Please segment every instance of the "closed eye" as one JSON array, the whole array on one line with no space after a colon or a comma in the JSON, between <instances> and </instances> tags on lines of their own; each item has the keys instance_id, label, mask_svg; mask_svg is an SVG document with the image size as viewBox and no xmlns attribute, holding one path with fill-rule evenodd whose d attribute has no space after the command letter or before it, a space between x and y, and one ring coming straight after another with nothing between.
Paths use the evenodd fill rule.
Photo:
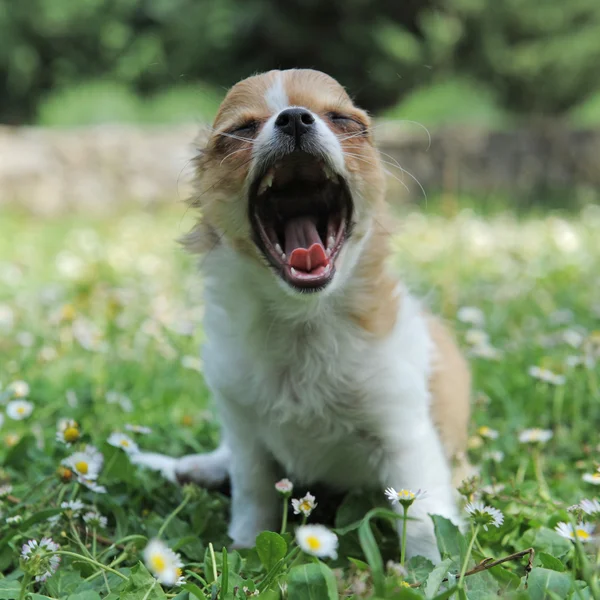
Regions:
<instances>
[{"instance_id":1,"label":"closed eye","mask_svg":"<svg viewBox=\"0 0 600 600\"><path fill-rule=\"evenodd\" d=\"M359 126L362 130L366 130L367 126L360 120L352 116L345 114L331 111L333 112L327 113L327 116L333 123L342 127L346 127Z\"/></svg>"},{"instance_id":2,"label":"closed eye","mask_svg":"<svg viewBox=\"0 0 600 600\"><path fill-rule=\"evenodd\" d=\"M251 136L255 134L258 127L258 122L255 120L251 120L235 126L228 130L226 133L233 135L242 137L247 136Z\"/></svg>"}]
</instances>

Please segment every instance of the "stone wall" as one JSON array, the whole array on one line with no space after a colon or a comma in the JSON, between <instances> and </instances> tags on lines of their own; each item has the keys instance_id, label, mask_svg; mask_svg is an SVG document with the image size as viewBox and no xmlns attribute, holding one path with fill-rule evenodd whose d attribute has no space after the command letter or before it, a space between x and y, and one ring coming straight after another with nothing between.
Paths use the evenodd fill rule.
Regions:
<instances>
[{"instance_id":1,"label":"stone wall","mask_svg":"<svg viewBox=\"0 0 600 600\"><path fill-rule=\"evenodd\" d=\"M191 169L189 163L194 151L192 143L201 128L195 125L147 128L119 125L111 125L68 130L0 127L0 205L14 203L38 213L51 214L76 208L93 211L107 210L130 200L145 204L183 200L189 194ZM555 188L584 189L600 197L600 131L574 131L553 127L506 132L493 132L471 128L444 129L433 133L429 142L427 132L416 126L379 123L376 129L379 144L389 165L391 189L395 197L418 198L423 195L415 178L430 195L436 191L478 193L504 192L521 196Z\"/></svg>"}]
</instances>

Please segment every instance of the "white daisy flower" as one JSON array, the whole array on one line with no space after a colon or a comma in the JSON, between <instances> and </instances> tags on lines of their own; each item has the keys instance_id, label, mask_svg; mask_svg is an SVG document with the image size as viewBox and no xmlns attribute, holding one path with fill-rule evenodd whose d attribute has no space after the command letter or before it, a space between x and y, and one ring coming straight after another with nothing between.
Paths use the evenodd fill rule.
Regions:
<instances>
[{"instance_id":1,"label":"white daisy flower","mask_svg":"<svg viewBox=\"0 0 600 600\"><path fill-rule=\"evenodd\" d=\"M279 481L274 485L277 491L284 495L290 495L293 490L293 484L289 479L285 478Z\"/></svg>"},{"instance_id":2,"label":"white daisy flower","mask_svg":"<svg viewBox=\"0 0 600 600\"><path fill-rule=\"evenodd\" d=\"M547 383L558 386L560 385L564 385L566 379L564 375L557 374L552 371L548 369L537 366L531 366L528 370L529 375L534 378Z\"/></svg>"},{"instance_id":3,"label":"white daisy flower","mask_svg":"<svg viewBox=\"0 0 600 600\"><path fill-rule=\"evenodd\" d=\"M492 496L499 494L505 489L505 485L500 483L494 483L496 484L491 484L481 487L480 490L482 493L487 495Z\"/></svg>"},{"instance_id":4,"label":"white daisy flower","mask_svg":"<svg viewBox=\"0 0 600 600\"><path fill-rule=\"evenodd\" d=\"M107 518L96 511L88 511L83 515L83 519L86 524L93 528L105 528L107 525Z\"/></svg>"},{"instance_id":5,"label":"white daisy flower","mask_svg":"<svg viewBox=\"0 0 600 600\"><path fill-rule=\"evenodd\" d=\"M498 431L495 430L487 426L482 426L477 429L477 434L483 438L491 439L493 440L497 439L499 435Z\"/></svg>"},{"instance_id":6,"label":"white daisy flower","mask_svg":"<svg viewBox=\"0 0 600 600\"><path fill-rule=\"evenodd\" d=\"M494 461L492 462L500 463L504 460L505 454L501 451L490 451L484 453L483 456L484 459Z\"/></svg>"},{"instance_id":7,"label":"white daisy flower","mask_svg":"<svg viewBox=\"0 0 600 600\"><path fill-rule=\"evenodd\" d=\"M298 545L305 553L322 558L329 557L333 559L337 558L338 539L337 535L322 525L305 525L297 528L295 537Z\"/></svg>"},{"instance_id":8,"label":"white daisy flower","mask_svg":"<svg viewBox=\"0 0 600 600\"><path fill-rule=\"evenodd\" d=\"M583 522L579 522L575 527L571 523L560 522L555 526L555 531L564 538L574 541L577 539L583 542L589 542L593 540L592 535L595 525Z\"/></svg>"},{"instance_id":9,"label":"white daisy flower","mask_svg":"<svg viewBox=\"0 0 600 600\"><path fill-rule=\"evenodd\" d=\"M488 526L500 527L504 521L504 517L501 511L487 505L480 501L469 502L465 507L465 510L469 515L475 524L483 526L484 530L488 531Z\"/></svg>"},{"instance_id":10,"label":"white daisy flower","mask_svg":"<svg viewBox=\"0 0 600 600\"><path fill-rule=\"evenodd\" d=\"M176 584L182 574L181 570L183 566L180 556L174 552L163 542L157 539L153 539L148 544L144 550L144 559L147 567L160 583L171 586Z\"/></svg>"},{"instance_id":11,"label":"white daisy flower","mask_svg":"<svg viewBox=\"0 0 600 600\"><path fill-rule=\"evenodd\" d=\"M416 500L421 499L427 494L423 491L419 489L416 493L406 489L397 490L391 487L390 487L385 490L385 494L390 502L393 504L400 504L407 509Z\"/></svg>"},{"instance_id":12,"label":"white daisy flower","mask_svg":"<svg viewBox=\"0 0 600 600\"><path fill-rule=\"evenodd\" d=\"M21 515L14 515L16 516L8 517L6 519L6 523L9 524L13 525L21 523L23 519Z\"/></svg>"},{"instance_id":13,"label":"white daisy flower","mask_svg":"<svg viewBox=\"0 0 600 600\"><path fill-rule=\"evenodd\" d=\"M496 348L489 344L479 344L471 347L468 354L474 357L479 358L490 360L497 360L502 356L502 352Z\"/></svg>"},{"instance_id":14,"label":"white daisy flower","mask_svg":"<svg viewBox=\"0 0 600 600\"><path fill-rule=\"evenodd\" d=\"M120 448L128 454L134 454L139 452L139 448L137 444L128 436L117 432L113 432L109 437L107 441L109 444L115 447Z\"/></svg>"},{"instance_id":15,"label":"white daisy flower","mask_svg":"<svg viewBox=\"0 0 600 600\"><path fill-rule=\"evenodd\" d=\"M203 362L199 357L187 355L182 357L181 362L182 367L202 373L203 367Z\"/></svg>"},{"instance_id":16,"label":"white daisy flower","mask_svg":"<svg viewBox=\"0 0 600 600\"><path fill-rule=\"evenodd\" d=\"M553 436L552 430L548 430L537 428L533 428L529 429L526 429L520 432L518 438L521 443L538 443L542 444L548 442Z\"/></svg>"},{"instance_id":17,"label":"white daisy flower","mask_svg":"<svg viewBox=\"0 0 600 600\"><path fill-rule=\"evenodd\" d=\"M485 321L485 317L483 312L479 308L468 306L464 306L459 309L457 313L457 317L460 322L471 324L477 327L483 327Z\"/></svg>"},{"instance_id":18,"label":"white daisy flower","mask_svg":"<svg viewBox=\"0 0 600 600\"><path fill-rule=\"evenodd\" d=\"M7 484L0 486L0 499L4 499L5 498L12 493L13 488L11 484Z\"/></svg>"},{"instance_id":19,"label":"white daisy flower","mask_svg":"<svg viewBox=\"0 0 600 600\"><path fill-rule=\"evenodd\" d=\"M586 473L582 475L582 480L588 483L595 485L600 485L600 469L598 469L595 473L591 474Z\"/></svg>"},{"instance_id":20,"label":"white daisy flower","mask_svg":"<svg viewBox=\"0 0 600 600\"><path fill-rule=\"evenodd\" d=\"M33 411L34 407L33 403L26 400L18 399L19 400L14 400L8 403L6 407L6 413L8 417L14 420L21 420L25 419L30 416Z\"/></svg>"},{"instance_id":21,"label":"white daisy flower","mask_svg":"<svg viewBox=\"0 0 600 600\"><path fill-rule=\"evenodd\" d=\"M469 345L474 346L489 346L489 338L488 334L484 330L478 329L469 329L465 334L465 340Z\"/></svg>"},{"instance_id":22,"label":"white daisy flower","mask_svg":"<svg viewBox=\"0 0 600 600\"><path fill-rule=\"evenodd\" d=\"M25 381L21 380L17 380L8 385L7 389L12 392L12 395L17 398L24 398L28 396L30 392L30 386Z\"/></svg>"},{"instance_id":23,"label":"white daisy flower","mask_svg":"<svg viewBox=\"0 0 600 600\"><path fill-rule=\"evenodd\" d=\"M87 479L80 476L77 481L91 491L97 493L106 493L107 490L105 486L99 484L94 480Z\"/></svg>"},{"instance_id":24,"label":"white daisy flower","mask_svg":"<svg viewBox=\"0 0 600 600\"><path fill-rule=\"evenodd\" d=\"M80 438L81 434L78 423L71 419L60 419L57 425L56 440L69 446Z\"/></svg>"},{"instance_id":25,"label":"white daisy flower","mask_svg":"<svg viewBox=\"0 0 600 600\"><path fill-rule=\"evenodd\" d=\"M299 514L301 513L307 517L309 516L317 505L315 501L315 496L314 496L308 492L303 498L297 499L292 499L292 505L294 514Z\"/></svg>"},{"instance_id":26,"label":"white daisy flower","mask_svg":"<svg viewBox=\"0 0 600 600\"><path fill-rule=\"evenodd\" d=\"M133 404L130 398L123 394L119 392L114 391L110 391L106 393L106 401L110 404L117 404L126 412L133 412Z\"/></svg>"},{"instance_id":27,"label":"white daisy flower","mask_svg":"<svg viewBox=\"0 0 600 600\"><path fill-rule=\"evenodd\" d=\"M600 502L596 499L591 500L587 499L583 499L579 504L579 507L587 514L591 516L600 517Z\"/></svg>"},{"instance_id":28,"label":"white daisy flower","mask_svg":"<svg viewBox=\"0 0 600 600\"><path fill-rule=\"evenodd\" d=\"M60 556L53 554L59 549L59 545L53 542L51 538L43 538L39 543L35 540L30 540L22 546L21 558L24 563L24 569L34 576L36 582L44 582L55 573L59 566L60 562Z\"/></svg>"},{"instance_id":29,"label":"white daisy flower","mask_svg":"<svg viewBox=\"0 0 600 600\"><path fill-rule=\"evenodd\" d=\"M125 427L126 430L134 433L143 434L148 434L152 433L152 429L148 427L140 425L130 424L126 424Z\"/></svg>"},{"instance_id":30,"label":"white daisy flower","mask_svg":"<svg viewBox=\"0 0 600 600\"><path fill-rule=\"evenodd\" d=\"M78 515L85 507L85 506L81 501L77 500L66 501L61 503L61 508L66 512L70 512L74 516Z\"/></svg>"},{"instance_id":31,"label":"white daisy flower","mask_svg":"<svg viewBox=\"0 0 600 600\"><path fill-rule=\"evenodd\" d=\"M0 413L0 429L3 426L5 418L3 413Z\"/></svg>"},{"instance_id":32,"label":"white daisy flower","mask_svg":"<svg viewBox=\"0 0 600 600\"><path fill-rule=\"evenodd\" d=\"M96 480L103 465L103 455L93 446L87 445L83 451L76 452L62 461L63 465L71 469L77 476L81 482Z\"/></svg>"}]
</instances>

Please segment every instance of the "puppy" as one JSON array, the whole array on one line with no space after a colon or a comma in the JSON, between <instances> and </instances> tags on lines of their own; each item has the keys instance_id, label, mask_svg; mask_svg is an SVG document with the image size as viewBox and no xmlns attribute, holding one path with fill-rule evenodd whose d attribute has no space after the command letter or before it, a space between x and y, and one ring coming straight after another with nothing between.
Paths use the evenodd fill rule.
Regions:
<instances>
[{"instance_id":1,"label":"puppy","mask_svg":"<svg viewBox=\"0 0 600 600\"><path fill-rule=\"evenodd\" d=\"M259 531L278 527L280 502L273 484L283 472L295 483L323 482L341 491L358 488L426 490L426 496L411 506L407 554L439 559L430 513L459 520L451 480L451 460L465 450L469 409L469 371L452 338L440 322L428 314L385 265L389 253L384 171L372 138L371 121L333 78L315 70L272 71L245 79L231 89L219 109L209 141L196 157L197 193L191 204L200 209L200 220L183 242L190 251L203 254L205 297L205 377L217 404L222 428L222 445L210 453L174 459L152 454L139 455L138 462L162 470L167 477L214 487L230 477L232 490L230 535L237 547L252 546Z\"/></svg>"}]
</instances>

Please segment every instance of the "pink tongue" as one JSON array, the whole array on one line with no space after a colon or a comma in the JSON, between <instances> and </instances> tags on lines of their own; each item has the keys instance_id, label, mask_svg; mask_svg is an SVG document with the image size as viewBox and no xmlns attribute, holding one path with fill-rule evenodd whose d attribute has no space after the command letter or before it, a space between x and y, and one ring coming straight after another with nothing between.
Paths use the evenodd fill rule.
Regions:
<instances>
[{"instance_id":1,"label":"pink tongue","mask_svg":"<svg viewBox=\"0 0 600 600\"><path fill-rule=\"evenodd\" d=\"M326 266L329 261L317 230L316 224L314 219L310 217L298 217L287 221L285 228L285 252L289 258L289 265L294 268L305 272L309 272L321 266Z\"/></svg>"}]
</instances>

